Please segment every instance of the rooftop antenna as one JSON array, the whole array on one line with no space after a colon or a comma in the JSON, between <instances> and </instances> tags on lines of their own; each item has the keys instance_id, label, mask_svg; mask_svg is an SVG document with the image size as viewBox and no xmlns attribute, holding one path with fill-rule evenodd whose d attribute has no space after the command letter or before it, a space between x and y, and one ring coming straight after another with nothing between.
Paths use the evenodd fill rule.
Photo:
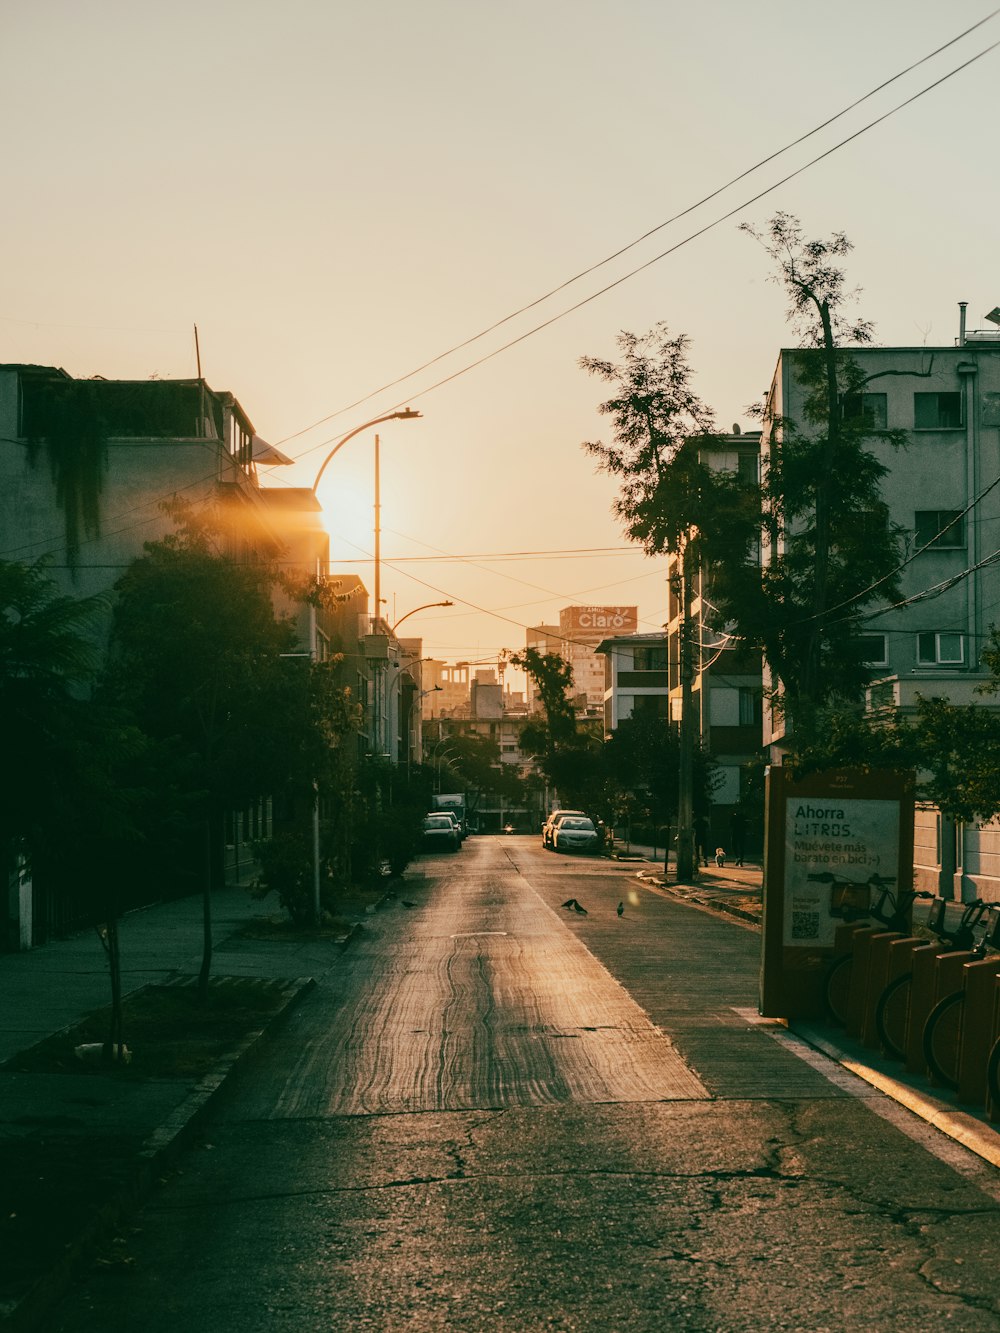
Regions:
<instances>
[{"instance_id":1,"label":"rooftop antenna","mask_svg":"<svg viewBox=\"0 0 1000 1333\"><path fill-rule=\"evenodd\" d=\"M199 338L196 322L193 326L196 356L197 375L199 384L199 429L203 436L208 434L205 424L205 386L202 374Z\"/></svg>"}]
</instances>

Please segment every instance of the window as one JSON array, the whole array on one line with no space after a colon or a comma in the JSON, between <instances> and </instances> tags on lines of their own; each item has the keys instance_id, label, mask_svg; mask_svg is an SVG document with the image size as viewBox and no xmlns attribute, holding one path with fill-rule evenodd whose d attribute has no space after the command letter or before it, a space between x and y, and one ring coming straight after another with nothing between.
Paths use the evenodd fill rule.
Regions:
<instances>
[{"instance_id":1,"label":"window","mask_svg":"<svg viewBox=\"0 0 1000 1333\"><path fill-rule=\"evenodd\" d=\"M961 633L949 632L927 632L918 634L917 655L918 662L923 664L944 665L962 664L964 660L964 641Z\"/></svg>"},{"instance_id":2,"label":"window","mask_svg":"<svg viewBox=\"0 0 1000 1333\"><path fill-rule=\"evenodd\" d=\"M935 548L964 548L966 544L965 531L965 520L962 511L915 511L915 538L918 549L928 546Z\"/></svg>"},{"instance_id":3,"label":"window","mask_svg":"<svg viewBox=\"0 0 1000 1333\"><path fill-rule=\"evenodd\" d=\"M914 429L948 429L962 427L962 411L961 394L957 392L941 392L939 393L914 393Z\"/></svg>"},{"instance_id":4,"label":"window","mask_svg":"<svg viewBox=\"0 0 1000 1333\"><path fill-rule=\"evenodd\" d=\"M666 645L653 647L634 647L633 652L633 671L662 671L667 669L668 663L668 651Z\"/></svg>"},{"instance_id":5,"label":"window","mask_svg":"<svg viewBox=\"0 0 1000 1333\"><path fill-rule=\"evenodd\" d=\"M749 453L739 453L737 461L737 474L740 482L749 485L756 485L758 481L758 455Z\"/></svg>"},{"instance_id":6,"label":"window","mask_svg":"<svg viewBox=\"0 0 1000 1333\"><path fill-rule=\"evenodd\" d=\"M643 695L635 696L631 716L651 721L666 717L668 710L668 700L665 694L657 695Z\"/></svg>"},{"instance_id":7,"label":"window","mask_svg":"<svg viewBox=\"0 0 1000 1333\"><path fill-rule=\"evenodd\" d=\"M883 393L863 393L844 396L841 401L843 420L854 425L861 425L870 430L883 430L887 428L887 395Z\"/></svg>"},{"instance_id":8,"label":"window","mask_svg":"<svg viewBox=\"0 0 1000 1333\"><path fill-rule=\"evenodd\" d=\"M888 666L887 635L883 633L874 633L859 636L859 642L862 652L862 659L867 666Z\"/></svg>"},{"instance_id":9,"label":"window","mask_svg":"<svg viewBox=\"0 0 1000 1333\"><path fill-rule=\"evenodd\" d=\"M739 687L739 725L744 726L756 726L762 721L762 697L760 691L751 687Z\"/></svg>"}]
</instances>

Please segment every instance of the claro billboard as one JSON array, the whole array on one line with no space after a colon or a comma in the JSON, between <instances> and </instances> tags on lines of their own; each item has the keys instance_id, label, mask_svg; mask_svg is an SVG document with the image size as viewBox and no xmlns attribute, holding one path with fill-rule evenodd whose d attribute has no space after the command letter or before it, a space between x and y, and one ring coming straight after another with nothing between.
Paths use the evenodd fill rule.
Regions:
<instances>
[{"instance_id":1,"label":"claro billboard","mask_svg":"<svg viewBox=\"0 0 1000 1333\"><path fill-rule=\"evenodd\" d=\"M575 632L594 633L604 635L636 633L638 628L637 606L572 606L560 610L560 631L571 633Z\"/></svg>"}]
</instances>

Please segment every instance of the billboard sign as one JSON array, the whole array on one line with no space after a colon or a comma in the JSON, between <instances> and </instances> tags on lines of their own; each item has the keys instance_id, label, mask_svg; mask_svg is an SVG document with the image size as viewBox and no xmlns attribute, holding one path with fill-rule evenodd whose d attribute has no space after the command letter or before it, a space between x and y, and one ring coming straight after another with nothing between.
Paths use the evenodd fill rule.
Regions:
<instances>
[{"instance_id":1,"label":"billboard sign","mask_svg":"<svg viewBox=\"0 0 1000 1333\"><path fill-rule=\"evenodd\" d=\"M560 610L560 631L572 633L598 634L602 636L635 633L638 628L637 606L571 606Z\"/></svg>"},{"instance_id":2,"label":"billboard sign","mask_svg":"<svg viewBox=\"0 0 1000 1333\"><path fill-rule=\"evenodd\" d=\"M833 951L837 926L865 919L882 891L912 888L913 812L913 775L892 772L872 773L846 769L814 774L797 781L791 769L771 768L767 777L761 1013L776 1017L816 1017L823 1013L822 977Z\"/></svg>"}]
</instances>

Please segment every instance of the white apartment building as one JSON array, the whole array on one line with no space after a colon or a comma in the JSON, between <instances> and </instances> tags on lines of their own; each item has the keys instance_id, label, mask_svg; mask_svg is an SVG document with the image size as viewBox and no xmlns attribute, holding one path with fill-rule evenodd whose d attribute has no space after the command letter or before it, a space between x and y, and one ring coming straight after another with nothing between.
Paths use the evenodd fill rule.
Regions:
<instances>
[{"instance_id":1,"label":"white apartment building","mask_svg":"<svg viewBox=\"0 0 1000 1333\"><path fill-rule=\"evenodd\" d=\"M855 401L844 401L844 411L862 411L876 426L907 431L907 446L900 450L874 440L867 445L890 469L881 486L891 521L907 531L905 563L900 572L902 596L897 605L865 614L866 641L875 679L868 691L870 708L894 704L906 714L919 694L992 706L975 688L990 677L980 663L991 626L1000 622L1000 478L1000 328L966 331L965 305L961 303L958 336L951 346L851 348L851 357L867 377L865 391ZM919 814L917 832L918 885L958 896L1000 898L1000 826L952 828L932 809ZM764 469L780 428L772 424L783 416L800 420L805 392L795 373L800 351L785 348L780 353L768 397L761 456ZM764 740L774 762L780 762L785 723L764 704ZM1000 311L989 317L1000 323Z\"/></svg>"}]
</instances>

